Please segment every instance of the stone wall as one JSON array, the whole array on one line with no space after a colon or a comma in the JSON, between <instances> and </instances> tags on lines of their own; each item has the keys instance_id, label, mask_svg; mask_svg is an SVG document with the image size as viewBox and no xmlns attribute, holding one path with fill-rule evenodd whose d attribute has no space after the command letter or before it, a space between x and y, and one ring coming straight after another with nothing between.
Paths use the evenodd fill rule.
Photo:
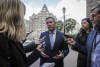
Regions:
<instances>
[{"instance_id":1,"label":"stone wall","mask_svg":"<svg viewBox=\"0 0 100 67\"><path fill-rule=\"evenodd\" d=\"M90 11L93 6L98 4L99 2L100 4L100 0L86 0L87 9L86 7L87 11L87 17L89 17Z\"/></svg>"}]
</instances>

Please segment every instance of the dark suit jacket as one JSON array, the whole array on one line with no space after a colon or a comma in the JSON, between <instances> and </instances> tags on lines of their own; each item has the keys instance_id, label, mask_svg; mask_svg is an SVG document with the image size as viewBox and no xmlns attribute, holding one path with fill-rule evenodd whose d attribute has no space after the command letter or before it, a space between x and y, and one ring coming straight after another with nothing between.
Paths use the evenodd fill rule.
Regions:
<instances>
[{"instance_id":1,"label":"dark suit jacket","mask_svg":"<svg viewBox=\"0 0 100 67\"><path fill-rule=\"evenodd\" d=\"M58 54L58 50L63 51L64 57L68 54L69 50L68 46L67 45L64 40L63 35L64 37L64 34L58 31L56 33L56 37L54 45L54 46L53 50L51 47L49 35L49 31L48 31L41 33L40 39L41 38L45 36L47 37L44 39L46 45L44 53L45 52L48 56L49 54L49 58L46 59L46 58L41 57L40 64L41 65L46 62L55 62L55 67L63 67L63 59L61 60L56 60L52 58L57 54Z\"/></svg>"},{"instance_id":2,"label":"dark suit jacket","mask_svg":"<svg viewBox=\"0 0 100 67\"><path fill-rule=\"evenodd\" d=\"M85 47L84 47L79 44L78 43L75 47L75 51L76 50L86 55L87 55L87 67L90 67L91 61L91 56L93 44L97 31L96 28L94 31L90 32L89 36L88 34L87 43Z\"/></svg>"},{"instance_id":3,"label":"dark suit jacket","mask_svg":"<svg viewBox=\"0 0 100 67\"><path fill-rule=\"evenodd\" d=\"M27 46L23 48L23 45L21 43L15 42L11 40L7 39L7 37L5 37L3 33L0 33L0 67L27 67L37 60L39 56L39 52L34 48L30 48L29 46ZM26 58L25 52L26 50L26 52L32 51L31 50L35 50L27 57ZM35 45L31 45L31 47L32 47ZM29 51L29 47L30 49ZM24 52L24 48L25 50Z\"/></svg>"}]
</instances>

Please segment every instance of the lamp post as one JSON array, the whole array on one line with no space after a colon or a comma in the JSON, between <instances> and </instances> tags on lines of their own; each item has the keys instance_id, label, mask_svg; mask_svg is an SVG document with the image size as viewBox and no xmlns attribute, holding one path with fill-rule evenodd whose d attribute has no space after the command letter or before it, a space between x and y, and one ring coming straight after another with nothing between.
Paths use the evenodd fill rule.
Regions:
<instances>
[{"instance_id":1,"label":"lamp post","mask_svg":"<svg viewBox=\"0 0 100 67\"><path fill-rule=\"evenodd\" d=\"M64 25L64 35L65 33L65 14L66 8L64 6L62 9L63 13Z\"/></svg>"}]
</instances>

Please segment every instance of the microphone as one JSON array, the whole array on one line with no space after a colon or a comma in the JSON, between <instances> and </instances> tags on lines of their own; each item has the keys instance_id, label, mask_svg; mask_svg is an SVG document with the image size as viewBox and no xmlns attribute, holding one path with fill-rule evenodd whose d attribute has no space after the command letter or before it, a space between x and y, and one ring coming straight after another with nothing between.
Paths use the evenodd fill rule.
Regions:
<instances>
[{"instance_id":1,"label":"microphone","mask_svg":"<svg viewBox=\"0 0 100 67\"><path fill-rule=\"evenodd\" d=\"M66 33L63 37L65 41L67 38L72 38L74 37L70 35L66 35Z\"/></svg>"},{"instance_id":2,"label":"microphone","mask_svg":"<svg viewBox=\"0 0 100 67\"><path fill-rule=\"evenodd\" d=\"M26 34L26 38L28 37L28 35L32 33L34 31L32 31ZM24 42L23 43L27 40L28 39L26 39L22 41Z\"/></svg>"},{"instance_id":3,"label":"microphone","mask_svg":"<svg viewBox=\"0 0 100 67\"><path fill-rule=\"evenodd\" d=\"M39 39L43 41L45 41L43 40L47 37L45 36Z\"/></svg>"},{"instance_id":4,"label":"microphone","mask_svg":"<svg viewBox=\"0 0 100 67\"><path fill-rule=\"evenodd\" d=\"M41 48L45 48L46 45L44 39L47 37L45 36L40 39L41 40L43 41Z\"/></svg>"},{"instance_id":5,"label":"microphone","mask_svg":"<svg viewBox=\"0 0 100 67\"><path fill-rule=\"evenodd\" d=\"M31 32L27 33L26 36L26 37L33 32L32 30Z\"/></svg>"}]
</instances>

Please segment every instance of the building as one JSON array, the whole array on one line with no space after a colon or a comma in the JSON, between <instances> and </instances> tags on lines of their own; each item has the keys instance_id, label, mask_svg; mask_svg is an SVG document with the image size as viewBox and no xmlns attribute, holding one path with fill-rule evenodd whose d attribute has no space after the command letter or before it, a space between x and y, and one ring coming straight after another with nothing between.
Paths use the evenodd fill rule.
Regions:
<instances>
[{"instance_id":1,"label":"building","mask_svg":"<svg viewBox=\"0 0 100 67\"><path fill-rule=\"evenodd\" d=\"M35 32L31 35L35 34L34 35L38 37L40 33L47 30L45 19L48 17L53 17L57 20L56 16L55 16L51 13L49 11L46 5L47 4L44 4L41 11L36 15L33 13L32 16L30 16L29 20L25 20L26 28L26 32L28 33L32 31Z\"/></svg>"}]
</instances>

